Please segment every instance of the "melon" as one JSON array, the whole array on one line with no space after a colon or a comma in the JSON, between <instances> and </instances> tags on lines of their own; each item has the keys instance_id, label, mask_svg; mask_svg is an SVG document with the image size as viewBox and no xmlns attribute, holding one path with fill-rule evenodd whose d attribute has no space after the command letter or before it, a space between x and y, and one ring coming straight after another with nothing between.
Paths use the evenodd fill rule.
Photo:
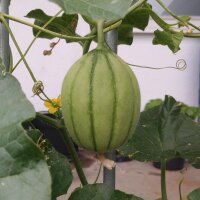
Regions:
<instances>
[{"instance_id":1,"label":"melon","mask_svg":"<svg viewBox=\"0 0 200 200\"><path fill-rule=\"evenodd\" d=\"M132 135L139 119L140 111L140 92L137 80L133 72L130 68L124 61L108 48L104 47L105 48L96 48L83 56L77 61L72 66L65 77L62 86L61 97L62 101L61 106L65 124L71 137L77 144L85 149L103 153L119 147L127 141Z\"/></svg>"}]
</instances>

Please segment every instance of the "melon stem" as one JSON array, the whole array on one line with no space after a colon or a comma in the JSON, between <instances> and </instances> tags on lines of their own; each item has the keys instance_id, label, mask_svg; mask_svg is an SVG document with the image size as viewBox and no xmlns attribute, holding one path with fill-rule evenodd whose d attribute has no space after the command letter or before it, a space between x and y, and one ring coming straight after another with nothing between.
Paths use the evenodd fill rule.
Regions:
<instances>
[{"instance_id":1,"label":"melon stem","mask_svg":"<svg viewBox=\"0 0 200 200\"><path fill-rule=\"evenodd\" d=\"M104 24L104 20L101 20L97 21L97 38L98 44L97 48L100 49L104 47L105 40L104 31L103 33Z\"/></svg>"}]
</instances>

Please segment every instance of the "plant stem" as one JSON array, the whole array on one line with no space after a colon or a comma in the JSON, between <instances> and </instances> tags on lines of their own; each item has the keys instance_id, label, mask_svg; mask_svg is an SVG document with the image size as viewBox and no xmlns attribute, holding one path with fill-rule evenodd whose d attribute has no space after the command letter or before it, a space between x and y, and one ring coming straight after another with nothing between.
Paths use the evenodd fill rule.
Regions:
<instances>
[{"instance_id":1,"label":"plant stem","mask_svg":"<svg viewBox=\"0 0 200 200\"><path fill-rule=\"evenodd\" d=\"M163 157L161 160L161 186L162 200L167 200L166 184L166 161Z\"/></svg>"},{"instance_id":2,"label":"plant stem","mask_svg":"<svg viewBox=\"0 0 200 200\"><path fill-rule=\"evenodd\" d=\"M103 26L107 27L103 29L104 34L105 33L117 28L118 27L121 25L122 21L123 20L117 20L119 21L115 21L111 24L112 23L107 23Z\"/></svg>"},{"instance_id":3,"label":"plant stem","mask_svg":"<svg viewBox=\"0 0 200 200\"><path fill-rule=\"evenodd\" d=\"M118 20L116 21L108 22L104 24L105 28L103 30L104 34L105 33L117 28L122 22L122 20ZM87 40L84 45L83 48L83 55L87 53L89 50L90 45L92 41L92 38L91 40ZM97 33L97 29L95 28L93 28L91 32L88 36L91 35L95 35Z\"/></svg>"},{"instance_id":4,"label":"plant stem","mask_svg":"<svg viewBox=\"0 0 200 200\"><path fill-rule=\"evenodd\" d=\"M89 50L92 40L89 40L85 41L85 42L83 46L83 55L87 53ZM96 28L93 28L90 34L91 35L97 34L96 33Z\"/></svg>"},{"instance_id":5,"label":"plant stem","mask_svg":"<svg viewBox=\"0 0 200 200\"><path fill-rule=\"evenodd\" d=\"M200 36L200 32L199 34L197 33L184 33L184 37L195 38L199 38Z\"/></svg>"},{"instance_id":6,"label":"plant stem","mask_svg":"<svg viewBox=\"0 0 200 200\"><path fill-rule=\"evenodd\" d=\"M74 163L76 170L82 184L83 185L89 184L88 183L82 168L76 151L73 143L66 129L61 120L57 120L47 116L40 113L36 113L36 117L46 122L50 125L58 130L64 142L64 143L70 154Z\"/></svg>"},{"instance_id":7,"label":"plant stem","mask_svg":"<svg viewBox=\"0 0 200 200\"><path fill-rule=\"evenodd\" d=\"M173 17L184 24L186 26L190 25L191 26L197 30L200 31L200 28L189 22L186 22L183 20L169 9L162 1L163 0L156 0L160 5L163 9L164 8L166 12L167 12Z\"/></svg>"},{"instance_id":8,"label":"plant stem","mask_svg":"<svg viewBox=\"0 0 200 200\"><path fill-rule=\"evenodd\" d=\"M89 39L93 39L95 37L93 36L83 37L73 36L69 36L65 35L52 31L49 30L36 25L20 19L14 17L6 14L4 13L0 13L0 18L2 18L2 17L19 23L29 26L38 30L44 32L48 34L59 38L66 39L72 41L78 42L79 41L85 41Z\"/></svg>"},{"instance_id":9,"label":"plant stem","mask_svg":"<svg viewBox=\"0 0 200 200\"><path fill-rule=\"evenodd\" d=\"M97 37L98 45L97 49L98 48L100 49L104 46L105 40L105 38L103 30L104 24L104 20L99 20L97 23L97 35L98 39Z\"/></svg>"},{"instance_id":10,"label":"plant stem","mask_svg":"<svg viewBox=\"0 0 200 200\"><path fill-rule=\"evenodd\" d=\"M102 163L101 162L97 176L93 184L96 184L100 175L102 167Z\"/></svg>"},{"instance_id":11,"label":"plant stem","mask_svg":"<svg viewBox=\"0 0 200 200\"><path fill-rule=\"evenodd\" d=\"M25 58L24 57L22 52L15 38L13 33L8 24L3 16L4 15L0 15L0 20L2 21L10 35L12 39L14 44L20 55L29 73L34 82L35 82L37 81L28 64Z\"/></svg>"},{"instance_id":12,"label":"plant stem","mask_svg":"<svg viewBox=\"0 0 200 200\"><path fill-rule=\"evenodd\" d=\"M73 36L69 36L61 34L48 30L43 27L38 26L34 24L32 24L28 22L14 17L6 14L4 13L0 13L0 19L4 18L23 24L29 26L38 30L42 32L44 32L55 37L62 38L60 39L65 39L76 42L83 41L91 41L87 44L89 47L89 43L96 37L96 32L94 31L92 35L91 33L84 37ZM107 32L118 27L121 24L122 20L121 19L116 21L107 23L105 26L106 27L103 31L103 32ZM86 53L87 49L87 47L85 51Z\"/></svg>"},{"instance_id":13,"label":"plant stem","mask_svg":"<svg viewBox=\"0 0 200 200\"><path fill-rule=\"evenodd\" d=\"M42 32L43 31L38 31L38 32L34 38L31 42L23 55L24 58L28 52L36 40ZM46 28L58 15L63 11L61 10L55 14L50 20L46 22L42 28ZM14 71L23 59L21 57L20 59L16 64L14 68L12 69L12 73Z\"/></svg>"},{"instance_id":14,"label":"plant stem","mask_svg":"<svg viewBox=\"0 0 200 200\"><path fill-rule=\"evenodd\" d=\"M63 128L59 128L60 134L66 146L72 157L77 173L82 184L83 185L87 185L88 183L85 175L81 166L80 161L78 157L77 153L74 147L74 144L72 142L71 138L70 138L68 133L65 127L61 127Z\"/></svg>"},{"instance_id":15,"label":"plant stem","mask_svg":"<svg viewBox=\"0 0 200 200\"><path fill-rule=\"evenodd\" d=\"M131 6L127 11L126 15L127 15L132 12L132 11L136 9L146 2L148 1L146 0L139 0Z\"/></svg>"}]
</instances>

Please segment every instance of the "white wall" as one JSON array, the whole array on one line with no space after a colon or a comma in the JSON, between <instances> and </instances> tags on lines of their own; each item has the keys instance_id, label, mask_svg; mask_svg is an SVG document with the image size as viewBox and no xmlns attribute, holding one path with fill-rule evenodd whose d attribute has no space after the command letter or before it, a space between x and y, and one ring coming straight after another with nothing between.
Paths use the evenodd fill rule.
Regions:
<instances>
[{"instance_id":1,"label":"white wall","mask_svg":"<svg viewBox=\"0 0 200 200\"><path fill-rule=\"evenodd\" d=\"M130 63L155 67L175 66L177 59L185 59L189 67L184 71L178 71L173 69L159 70L153 70L137 68L133 68L133 69L137 76L141 88L142 102L142 108L149 99L156 98L163 98L166 93L173 96L179 100L191 105L198 105L199 82L200 52L200 39L185 39L181 46L182 51L179 52L175 55L170 52L167 47L159 46L153 46L151 43L153 35L150 33L147 34L137 33L134 38L134 44L131 46L119 46L119 55L126 61ZM50 41L43 39L38 39L29 53L27 59L37 79L43 81L45 86L45 91L50 98L56 97L60 94L61 84L65 74L69 68L81 55L81 47L75 43L67 44L63 41L58 44L51 56L45 58L42 54L43 50L48 48ZM18 0L11 0L10 14L17 17L22 18L32 9L40 8L47 12L50 16L54 14L60 9L58 7L50 3L46 0L33 0L35 1L20 0L20 5ZM32 88L33 83L28 74L23 64L21 64L14 74L17 78L18 77L27 96L34 105L37 110L43 110L45 109L41 101L37 96L33 97ZM33 38L31 29L19 24L15 22L11 22L10 25L18 41L20 46L24 51ZM88 27L81 23L79 29L78 28L79 33L84 34L88 32ZM18 61L19 57L11 41L11 47L13 51L14 58L14 62ZM29 19L25 19L31 22L33 21ZM56 39L52 41L58 41Z\"/></svg>"}]
</instances>

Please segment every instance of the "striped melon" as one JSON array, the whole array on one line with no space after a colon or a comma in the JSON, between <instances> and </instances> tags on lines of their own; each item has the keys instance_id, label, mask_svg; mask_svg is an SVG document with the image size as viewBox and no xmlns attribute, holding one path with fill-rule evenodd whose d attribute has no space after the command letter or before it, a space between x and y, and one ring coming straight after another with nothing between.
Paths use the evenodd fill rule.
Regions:
<instances>
[{"instance_id":1,"label":"striped melon","mask_svg":"<svg viewBox=\"0 0 200 200\"><path fill-rule=\"evenodd\" d=\"M86 54L77 61L71 68L64 78L61 95L62 101L62 110L65 123L71 137L78 145L86 149L102 153L116 148L122 145L133 133L139 117L140 109L140 95L138 83L134 74L127 64L108 48L105 47L101 49L97 48Z\"/></svg>"}]
</instances>

